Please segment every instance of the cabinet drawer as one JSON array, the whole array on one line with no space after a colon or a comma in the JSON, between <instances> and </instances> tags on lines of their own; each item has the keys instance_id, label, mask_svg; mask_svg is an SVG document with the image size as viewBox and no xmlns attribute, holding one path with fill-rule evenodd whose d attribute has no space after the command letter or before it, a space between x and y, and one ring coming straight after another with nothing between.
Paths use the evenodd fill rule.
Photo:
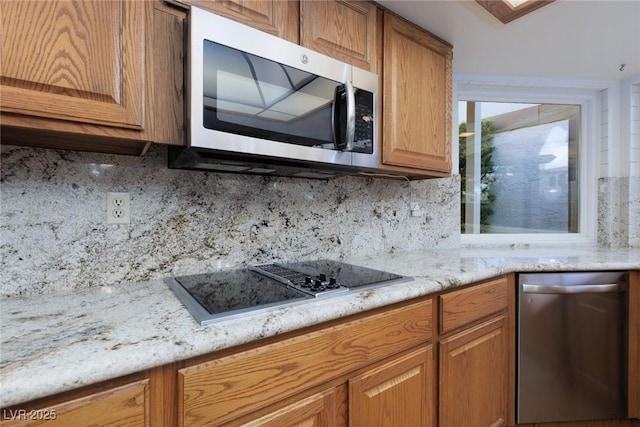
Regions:
<instances>
[{"instance_id":1,"label":"cabinet drawer","mask_svg":"<svg viewBox=\"0 0 640 427\"><path fill-rule=\"evenodd\" d=\"M254 411L315 386L428 341L432 336L431 300L418 302L289 338L252 349L181 369L178 374L179 388L179 425L218 425Z\"/></svg>"},{"instance_id":2,"label":"cabinet drawer","mask_svg":"<svg viewBox=\"0 0 640 427\"><path fill-rule=\"evenodd\" d=\"M508 303L508 281L506 277L500 277L465 289L445 294L440 296L440 333L445 333L483 318L493 313L499 312L507 307Z\"/></svg>"},{"instance_id":3,"label":"cabinet drawer","mask_svg":"<svg viewBox=\"0 0 640 427\"><path fill-rule=\"evenodd\" d=\"M129 426L133 427L137 426L144 427L149 426L149 389L149 379L144 379L139 381L58 404L41 406L31 409L3 409L3 420L0 424L4 426L18 426L22 427L43 425L67 427L97 425Z\"/></svg>"}]
</instances>

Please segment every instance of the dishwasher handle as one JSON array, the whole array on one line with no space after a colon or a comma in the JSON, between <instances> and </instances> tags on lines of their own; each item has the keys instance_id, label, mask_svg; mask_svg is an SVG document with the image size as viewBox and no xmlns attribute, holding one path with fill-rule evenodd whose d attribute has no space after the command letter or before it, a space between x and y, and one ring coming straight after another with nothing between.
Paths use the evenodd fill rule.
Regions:
<instances>
[{"instance_id":1,"label":"dishwasher handle","mask_svg":"<svg viewBox=\"0 0 640 427\"><path fill-rule=\"evenodd\" d=\"M626 291L627 289L626 283L596 284L594 285L573 285L569 286L561 285L546 285L530 284L522 283L522 292L525 293L550 294L570 294L593 293L598 293L621 292Z\"/></svg>"}]
</instances>

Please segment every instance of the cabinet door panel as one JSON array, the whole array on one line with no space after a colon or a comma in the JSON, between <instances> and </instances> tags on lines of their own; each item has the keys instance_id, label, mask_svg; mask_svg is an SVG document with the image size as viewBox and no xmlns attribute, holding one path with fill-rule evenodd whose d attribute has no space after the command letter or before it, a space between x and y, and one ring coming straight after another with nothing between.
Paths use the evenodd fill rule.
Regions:
<instances>
[{"instance_id":1,"label":"cabinet door panel","mask_svg":"<svg viewBox=\"0 0 640 427\"><path fill-rule=\"evenodd\" d=\"M372 3L361 1L323 0L302 0L300 8L301 17L300 21L301 45L370 71L376 71L376 19L377 7Z\"/></svg>"},{"instance_id":2,"label":"cabinet door panel","mask_svg":"<svg viewBox=\"0 0 640 427\"><path fill-rule=\"evenodd\" d=\"M12 420L3 420L1 424L6 427L13 426L25 427L30 426L49 426L72 427L99 425L141 427L149 427L149 380L145 379L133 383L66 402L50 406L45 406L40 409L27 410L24 414L17 411L4 410L3 417L8 417Z\"/></svg>"},{"instance_id":3,"label":"cabinet door panel","mask_svg":"<svg viewBox=\"0 0 640 427\"><path fill-rule=\"evenodd\" d=\"M226 1L216 0L187 0L187 3L203 8L271 34L294 43L299 43L299 5L297 1L283 0L230 0Z\"/></svg>"},{"instance_id":4,"label":"cabinet door panel","mask_svg":"<svg viewBox=\"0 0 640 427\"><path fill-rule=\"evenodd\" d=\"M413 168L449 174L451 170L451 138L452 78L451 74L452 52L450 47L412 25L389 13L385 13L384 25L383 98L383 115L384 113L382 160L383 165Z\"/></svg>"},{"instance_id":5,"label":"cabinet door panel","mask_svg":"<svg viewBox=\"0 0 640 427\"><path fill-rule=\"evenodd\" d=\"M507 425L507 411L509 352L508 327L506 315L500 316L447 338L441 339L440 346L440 397L439 418L441 427L476 426L480 427L489 426L497 427Z\"/></svg>"},{"instance_id":6,"label":"cabinet door panel","mask_svg":"<svg viewBox=\"0 0 640 427\"><path fill-rule=\"evenodd\" d=\"M428 346L373 369L349 381L349 423L351 427L363 426L434 426L433 367L433 346Z\"/></svg>"},{"instance_id":7,"label":"cabinet door panel","mask_svg":"<svg viewBox=\"0 0 640 427\"><path fill-rule=\"evenodd\" d=\"M241 424L246 427L337 427L344 426L345 413L338 413L345 405L340 401L345 393L340 387L336 387L299 400L300 401L287 406L249 422Z\"/></svg>"},{"instance_id":8,"label":"cabinet door panel","mask_svg":"<svg viewBox=\"0 0 640 427\"><path fill-rule=\"evenodd\" d=\"M2 9L2 111L34 116L61 119L142 130L145 74L144 27L146 2L114 1L21 1L17 2L3 2Z\"/></svg>"}]
</instances>

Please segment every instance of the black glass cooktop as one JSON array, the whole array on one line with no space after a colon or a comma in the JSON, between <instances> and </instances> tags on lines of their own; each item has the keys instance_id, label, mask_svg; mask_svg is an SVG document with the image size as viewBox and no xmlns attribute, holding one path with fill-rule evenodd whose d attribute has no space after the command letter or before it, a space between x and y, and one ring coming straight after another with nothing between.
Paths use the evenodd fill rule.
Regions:
<instances>
[{"instance_id":1,"label":"black glass cooktop","mask_svg":"<svg viewBox=\"0 0 640 427\"><path fill-rule=\"evenodd\" d=\"M245 314L260 309L266 309L284 304L292 304L315 298L336 295L356 289L399 281L412 280L409 278L391 273L330 260L318 260L283 264L265 264L242 269L168 278L166 282L176 295L201 325L211 323L218 319Z\"/></svg>"},{"instance_id":2,"label":"black glass cooktop","mask_svg":"<svg viewBox=\"0 0 640 427\"><path fill-rule=\"evenodd\" d=\"M330 260L317 260L287 264L285 265L292 269L302 271L310 275L317 276L324 274L328 277L333 277L339 283L351 289L404 278L403 276L378 270Z\"/></svg>"},{"instance_id":3,"label":"black glass cooktop","mask_svg":"<svg viewBox=\"0 0 640 427\"><path fill-rule=\"evenodd\" d=\"M177 277L176 281L211 314L227 311L231 308L235 310L261 305L265 305L287 300L303 299L307 296L294 289L284 286L276 285L269 279L248 270L233 271Z\"/></svg>"}]
</instances>

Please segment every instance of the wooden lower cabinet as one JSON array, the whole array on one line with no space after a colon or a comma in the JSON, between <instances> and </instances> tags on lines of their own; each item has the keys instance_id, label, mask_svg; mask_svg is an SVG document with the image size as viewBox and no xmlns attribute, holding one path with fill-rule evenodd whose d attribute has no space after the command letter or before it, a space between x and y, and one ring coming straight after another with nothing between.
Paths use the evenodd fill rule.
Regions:
<instances>
[{"instance_id":1,"label":"wooden lower cabinet","mask_svg":"<svg viewBox=\"0 0 640 427\"><path fill-rule=\"evenodd\" d=\"M324 390L347 383L361 371L385 362L391 363L398 357L415 348L427 344L432 337L432 299L424 299L391 308L377 310L370 314L364 313L351 318L310 329L266 344L252 346L221 357L212 356L194 361L177 373L178 426L241 425L249 414L265 415L265 411L273 412L268 408L281 408L284 402L293 403L300 401L314 388Z\"/></svg>"},{"instance_id":2,"label":"wooden lower cabinet","mask_svg":"<svg viewBox=\"0 0 640 427\"><path fill-rule=\"evenodd\" d=\"M441 334L445 334L502 311L509 306L509 286L507 278L503 276L498 278L486 281L461 290L447 293L440 296L440 315L439 330Z\"/></svg>"},{"instance_id":3,"label":"wooden lower cabinet","mask_svg":"<svg viewBox=\"0 0 640 427\"><path fill-rule=\"evenodd\" d=\"M495 426L506 426L508 417L508 353L507 320L506 315L501 315L493 319L444 339L440 340L440 401L439 412L440 426L445 427L472 426L484 427Z\"/></svg>"},{"instance_id":4,"label":"wooden lower cabinet","mask_svg":"<svg viewBox=\"0 0 640 427\"><path fill-rule=\"evenodd\" d=\"M475 426L480 427L496 427L508 425L513 418L512 411L515 404L514 379L512 374L515 370L513 348L515 341L513 322L515 305L514 276L510 275L489 280L458 290L439 295L439 332L438 340L439 350L439 427Z\"/></svg>"},{"instance_id":5,"label":"wooden lower cabinet","mask_svg":"<svg viewBox=\"0 0 640 427\"><path fill-rule=\"evenodd\" d=\"M347 412L344 403L346 396L346 391L344 386L342 387L332 387L319 393L314 394L250 421L241 423L241 425L248 427L292 427L296 426L303 427L346 427L347 423Z\"/></svg>"},{"instance_id":6,"label":"wooden lower cabinet","mask_svg":"<svg viewBox=\"0 0 640 427\"><path fill-rule=\"evenodd\" d=\"M25 427L38 426L82 427L87 426L108 426L147 427L151 426L149 408L149 379L143 379L131 383L62 402L54 404L46 402L32 407L3 409L1 425L6 427L15 426Z\"/></svg>"},{"instance_id":7,"label":"wooden lower cabinet","mask_svg":"<svg viewBox=\"0 0 640 427\"><path fill-rule=\"evenodd\" d=\"M431 427L435 426L433 364L433 346L429 345L397 359L375 368L349 380L349 418L351 427L384 426L398 426Z\"/></svg>"}]
</instances>

